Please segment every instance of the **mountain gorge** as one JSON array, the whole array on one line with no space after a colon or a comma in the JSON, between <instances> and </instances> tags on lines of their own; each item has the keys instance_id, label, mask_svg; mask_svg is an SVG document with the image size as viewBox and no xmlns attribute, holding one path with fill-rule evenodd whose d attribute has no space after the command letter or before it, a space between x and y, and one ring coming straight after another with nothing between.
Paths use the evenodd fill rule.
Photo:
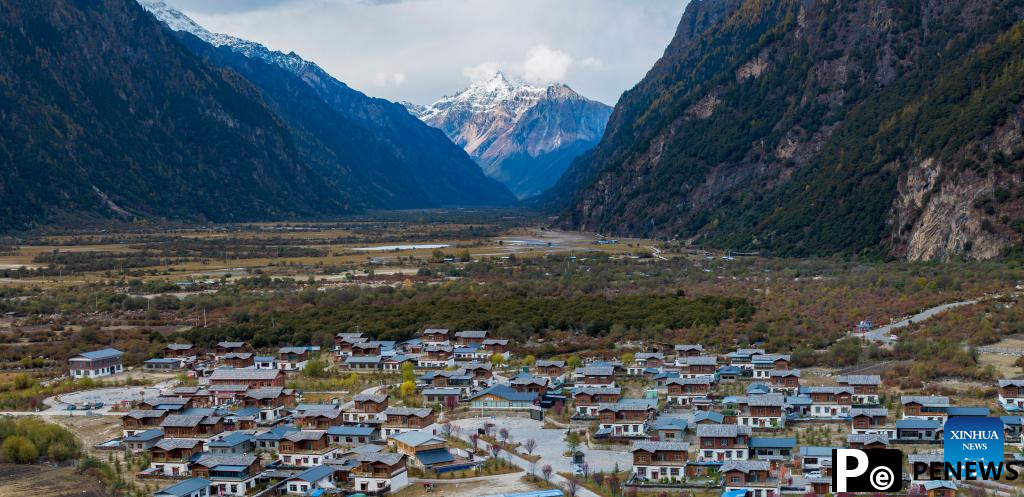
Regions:
<instances>
[{"instance_id":1,"label":"mountain gorge","mask_svg":"<svg viewBox=\"0 0 1024 497\"><path fill-rule=\"evenodd\" d=\"M499 71L490 79L475 83L459 93L442 99L428 106L405 103L410 111L431 126L441 129L453 141L464 148L480 165L487 175L502 182L520 198L535 196L551 187L574 159L594 146L603 134L611 109L602 103L587 99L563 84L538 87L512 81Z\"/></svg>"},{"instance_id":2,"label":"mountain gorge","mask_svg":"<svg viewBox=\"0 0 1024 497\"><path fill-rule=\"evenodd\" d=\"M292 126L305 159L319 171L351 189L357 189L370 208L416 208L461 205L502 205L514 200L506 189L497 182L486 178L475 163L446 137L413 117L399 104L365 95L333 77L317 65L294 54L274 51L254 42L208 31L183 14L161 1L143 0L139 3L160 20L194 53L217 66L236 71L254 84L271 107Z\"/></svg>"},{"instance_id":3,"label":"mountain gorge","mask_svg":"<svg viewBox=\"0 0 1024 497\"><path fill-rule=\"evenodd\" d=\"M695 0L690 3L667 50L645 78L618 101L600 145L575 161L544 201L561 211L562 226L616 234L651 236L728 249L757 250L778 255L874 254L912 259L991 258L1019 246L1024 232L1024 138L1024 25L1019 1L780 0Z\"/></svg>"}]
</instances>

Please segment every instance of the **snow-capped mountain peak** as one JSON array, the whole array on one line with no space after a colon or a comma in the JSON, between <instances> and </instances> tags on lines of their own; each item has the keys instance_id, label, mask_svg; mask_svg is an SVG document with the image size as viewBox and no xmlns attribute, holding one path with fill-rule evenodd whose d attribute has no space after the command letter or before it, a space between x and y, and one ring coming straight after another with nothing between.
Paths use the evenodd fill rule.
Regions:
<instances>
[{"instance_id":1,"label":"snow-capped mountain peak","mask_svg":"<svg viewBox=\"0 0 1024 497\"><path fill-rule=\"evenodd\" d=\"M444 97L430 105L424 106L412 104L405 105L413 114L429 123L433 120L440 119L442 115L453 113L472 112L499 112L515 120L536 103L544 94L546 89L533 86L510 79L503 73L499 71L490 78L474 82L459 93Z\"/></svg>"},{"instance_id":2,"label":"snow-capped mountain peak","mask_svg":"<svg viewBox=\"0 0 1024 497\"><path fill-rule=\"evenodd\" d=\"M460 92L443 98L429 105L403 103L409 112L431 125L442 130L456 143L463 147L481 166L488 175L503 182L521 197L535 195L552 184L575 155L575 151L591 146L601 137L611 109L603 104L587 99L560 82L542 88L512 79L499 71L489 78L474 82ZM503 165L510 159L515 162L515 171Z\"/></svg>"}]
</instances>

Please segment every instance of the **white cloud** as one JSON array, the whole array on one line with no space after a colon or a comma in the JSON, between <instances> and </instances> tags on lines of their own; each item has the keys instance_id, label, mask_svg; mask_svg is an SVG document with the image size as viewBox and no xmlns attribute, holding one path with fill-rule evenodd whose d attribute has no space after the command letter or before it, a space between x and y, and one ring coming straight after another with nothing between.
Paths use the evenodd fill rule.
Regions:
<instances>
[{"instance_id":1,"label":"white cloud","mask_svg":"<svg viewBox=\"0 0 1024 497\"><path fill-rule=\"evenodd\" d=\"M598 71L603 71L606 67L602 60L594 57L587 57L579 61L578 66L582 68L595 70Z\"/></svg>"},{"instance_id":2,"label":"white cloud","mask_svg":"<svg viewBox=\"0 0 1024 497\"><path fill-rule=\"evenodd\" d=\"M484 62L471 67L467 67L463 69L462 74L474 83L487 80L494 76L500 69L500 66L497 62L490 61Z\"/></svg>"},{"instance_id":3,"label":"white cloud","mask_svg":"<svg viewBox=\"0 0 1024 497\"><path fill-rule=\"evenodd\" d=\"M572 58L568 53L554 49L542 44L530 48L522 65L521 77L531 83L540 84L565 81L573 62Z\"/></svg>"},{"instance_id":4,"label":"white cloud","mask_svg":"<svg viewBox=\"0 0 1024 497\"><path fill-rule=\"evenodd\" d=\"M379 87L395 87L400 86L407 80L407 75L403 72L399 72L391 73L383 71L380 71L375 73L374 80L375 85Z\"/></svg>"},{"instance_id":5,"label":"white cloud","mask_svg":"<svg viewBox=\"0 0 1024 497\"><path fill-rule=\"evenodd\" d=\"M314 62L344 82L371 95L396 100L430 102L464 88L468 77L490 77L498 68L519 79L560 80L587 96L613 104L623 90L634 86L662 54L675 31L687 0L226 0L165 0L210 30L256 41L286 53L293 51Z\"/></svg>"}]
</instances>

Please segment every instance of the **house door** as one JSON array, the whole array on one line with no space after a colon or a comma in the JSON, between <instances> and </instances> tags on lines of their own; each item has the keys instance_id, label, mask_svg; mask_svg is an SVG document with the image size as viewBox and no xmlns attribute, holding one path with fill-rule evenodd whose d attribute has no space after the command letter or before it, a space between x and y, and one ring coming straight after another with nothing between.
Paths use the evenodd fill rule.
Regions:
<instances>
[{"instance_id":1,"label":"house door","mask_svg":"<svg viewBox=\"0 0 1024 497\"><path fill-rule=\"evenodd\" d=\"M658 480L659 478L659 473L656 471L652 471L651 475L651 479L654 480Z\"/></svg>"}]
</instances>

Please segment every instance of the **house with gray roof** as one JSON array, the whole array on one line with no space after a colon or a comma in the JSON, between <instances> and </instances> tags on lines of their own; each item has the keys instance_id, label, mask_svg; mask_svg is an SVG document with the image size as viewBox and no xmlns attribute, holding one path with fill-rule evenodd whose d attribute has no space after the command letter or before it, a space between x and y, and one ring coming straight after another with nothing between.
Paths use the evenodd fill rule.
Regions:
<instances>
[{"instance_id":1,"label":"house with gray roof","mask_svg":"<svg viewBox=\"0 0 1024 497\"><path fill-rule=\"evenodd\" d=\"M210 492L211 481L201 478L191 478L165 488L154 493L152 497L208 497L213 494Z\"/></svg>"},{"instance_id":2,"label":"house with gray roof","mask_svg":"<svg viewBox=\"0 0 1024 497\"><path fill-rule=\"evenodd\" d=\"M686 467L689 456L689 444L684 442L670 441L635 441L630 449L633 459L632 477L630 478L657 482L666 478L670 482L679 482L685 479Z\"/></svg>"},{"instance_id":3,"label":"house with gray roof","mask_svg":"<svg viewBox=\"0 0 1024 497\"><path fill-rule=\"evenodd\" d=\"M922 396L909 395L905 396L901 396L902 419L913 419L936 420L944 422L948 416L948 411L950 407L949 397L943 396Z\"/></svg>"},{"instance_id":4,"label":"house with gray roof","mask_svg":"<svg viewBox=\"0 0 1024 497\"><path fill-rule=\"evenodd\" d=\"M286 479L284 483L285 493L289 495L299 495L306 496L311 495L318 490L328 490L337 488L335 484L335 469L328 466L322 465L309 468L304 471Z\"/></svg>"},{"instance_id":5,"label":"house with gray roof","mask_svg":"<svg viewBox=\"0 0 1024 497\"><path fill-rule=\"evenodd\" d=\"M109 376L123 372L123 352L112 348L106 348L99 350L84 352L70 358L69 361L70 377L74 378L95 378Z\"/></svg>"}]
</instances>

